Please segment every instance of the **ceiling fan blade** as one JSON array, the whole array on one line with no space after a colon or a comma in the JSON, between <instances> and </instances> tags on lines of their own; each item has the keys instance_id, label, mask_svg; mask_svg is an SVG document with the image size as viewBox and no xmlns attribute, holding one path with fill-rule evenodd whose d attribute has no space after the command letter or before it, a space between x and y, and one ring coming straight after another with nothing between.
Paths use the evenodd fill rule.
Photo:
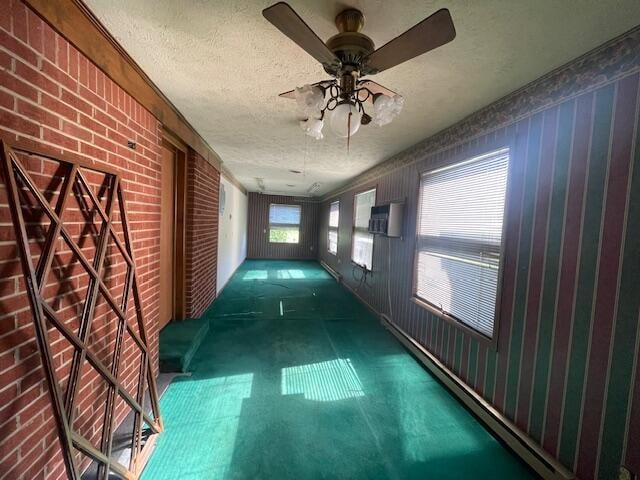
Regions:
<instances>
[{"instance_id":1,"label":"ceiling fan blade","mask_svg":"<svg viewBox=\"0 0 640 480\"><path fill-rule=\"evenodd\" d=\"M325 66L339 65L340 61L334 54L316 34L288 4L284 2L279 2L263 10L262 15L284 34L288 37L318 61Z\"/></svg>"},{"instance_id":2,"label":"ceiling fan blade","mask_svg":"<svg viewBox=\"0 0 640 480\"><path fill-rule=\"evenodd\" d=\"M365 80L358 82L358 88L366 88L374 94L380 93L391 97L397 94L393 91L371 80ZM373 96L369 96L366 101L373 103Z\"/></svg>"},{"instance_id":3,"label":"ceiling fan blade","mask_svg":"<svg viewBox=\"0 0 640 480\"><path fill-rule=\"evenodd\" d=\"M311 86L321 86L326 88L327 87L331 84L335 83L335 80L324 80L311 84ZM279 94L278 96L284 98L291 99L295 99L295 89Z\"/></svg>"},{"instance_id":4,"label":"ceiling fan blade","mask_svg":"<svg viewBox=\"0 0 640 480\"><path fill-rule=\"evenodd\" d=\"M295 99L295 90L296 89L292 90L279 94L279 97L290 99Z\"/></svg>"},{"instance_id":5,"label":"ceiling fan blade","mask_svg":"<svg viewBox=\"0 0 640 480\"><path fill-rule=\"evenodd\" d=\"M399 36L395 38L365 57L363 74L374 74L388 69L443 45L453 40L456 34L454 25L448 9L441 9L436 12Z\"/></svg>"}]
</instances>

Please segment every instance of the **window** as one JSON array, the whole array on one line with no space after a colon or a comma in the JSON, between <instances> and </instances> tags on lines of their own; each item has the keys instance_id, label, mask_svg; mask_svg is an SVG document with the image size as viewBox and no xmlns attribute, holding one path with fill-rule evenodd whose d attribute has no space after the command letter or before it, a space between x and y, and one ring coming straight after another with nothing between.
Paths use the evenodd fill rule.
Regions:
<instances>
[{"instance_id":1,"label":"window","mask_svg":"<svg viewBox=\"0 0 640 480\"><path fill-rule=\"evenodd\" d=\"M416 247L415 295L440 311L447 317L464 324L488 337L492 338L500 269L504 212L509 156L508 148L494 152L426 173L421 176Z\"/></svg>"},{"instance_id":2,"label":"window","mask_svg":"<svg viewBox=\"0 0 640 480\"><path fill-rule=\"evenodd\" d=\"M301 215L301 206L295 205L271 204L269 212L269 241L272 243L299 243L299 230Z\"/></svg>"},{"instance_id":3,"label":"window","mask_svg":"<svg viewBox=\"0 0 640 480\"><path fill-rule=\"evenodd\" d=\"M339 215L339 200L331 203L330 207L329 218L328 231L327 246L329 252L335 255L337 254L338 237Z\"/></svg>"},{"instance_id":4,"label":"window","mask_svg":"<svg viewBox=\"0 0 640 480\"><path fill-rule=\"evenodd\" d=\"M354 219L352 249L352 261L368 270L372 270L373 246L374 235L368 232L368 225L370 217L371 207L375 205L376 190L372 189L355 195L354 210Z\"/></svg>"}]
</instances>

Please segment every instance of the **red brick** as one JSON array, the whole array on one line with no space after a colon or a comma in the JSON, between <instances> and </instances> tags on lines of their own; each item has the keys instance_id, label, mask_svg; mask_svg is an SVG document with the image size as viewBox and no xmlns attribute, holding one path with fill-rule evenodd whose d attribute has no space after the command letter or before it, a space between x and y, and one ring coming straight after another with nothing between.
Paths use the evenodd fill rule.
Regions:
<instances>
[{"instance_id":1,"label":"red brick","mask_svg":"<svg viewBox=\"0 0 640 480\"><path fill-rule=\"evenodd\" d=\"M37 63L37 54L27 46L3 30L0 30L0 45L13 53L20 58L31 64L36 65Z\"/></svg>"},{"instance_id":2,"label":"red brick","mask_svg":"<svg viewBox=\"0 0 640 480\"><path fill-rule=\"evenodd\" d=\"M139 289L144 302L154 371L157 371L158 280L160 168L159 155L162 132L160 123L102 72L48 26L30 13L21 31L22 16L27 17L23 2L11 0L8 17L14 19L23 39L8 33L0 18L0 86L0 133L16 139L12 131L18 131L25 145L41 148L54 155L65 149L65 158L106 162L122 171L122 184L129 203L129 213L139 273ZM64 478L52 414L34 334L33 321L14 244L2 243L0 247L0 267L3 274L0 285L3 310L0 325L0 383L7 386L0 391L0 449L11 462L0 465L0 471L14 478ZM62 321L75 325L86 290L86 276L77 265L66 268L70 260L69 248L63 245L56 255L57 263L44 290ZM106 358L112 353L115 316L106 303L102 301L97 305L92 347L100 358ZM57 374L68 376L73 349L68 342L52 329L50 339ZM60 177L62 170L53 162L29 157L34 181L39 187L52 189L52 176ZM125 277L125 264L113 247L108 253L109 269L105 278L117 298ZM5 192L0 188L0 241L5 242L14 238L7 213ZM83 223L70 224L68 230L76 237L83 235L83 251L93 256L95 241L91 233L83 233ZM127 360L122 376L129 388L134 388L137 370L133 364L133 352L130 347L123 354ZM86 386L87 396L83 403L89 413L96 407L95 379ZM100 424L89 414L83 424L92 432L99 432ZM10 436L28 441L7 450L3 441ZM84 221L84 216L77 210L69 210L67 220ZM127 148L126 139L134 137L140 146L136 151ZM67 275L69 281L56 285L53 278L58 274ZM42 52L41 69L36 67L39 58L26 41ZM41 443L30 442L28 434L44 439ZM121 406L116 418L123 418L127 411ZM42 447L50 441L56 446L47 451ZM59 289L60 285L75 289L74 293ZM101 180L88 176L88 182L99 184ZM193 240L206 243L207 238L200 235ZM206 185L205 190L199 187L197 191L205 199ZM56 201L56 193L50 191L52 202ZM30 235L38 229L29 226ZM7 2L0 2L0 9L5 8Z\"/></svg>"},{"instance_id":3,"label":"red brick","mask_svg":"<svg viewBox=\"0 0 640 480\"><path fill-rule=\"evenodd\" d=\"M86 88L81 85L79 88L79 93L81 97L85 99L89 103L93 105L101 110L106 110L106 102L90 90ZM94 89L95 87L95 80L94 82Z\"/></svg>"},{"instance_id":4,"label":"red brick","mask_svg":"<svg viewBox=\"0 0 640 480\"><path fill-rule=\"evenodd\" d=\"M75 91L77 87L77 81L71 78L66 72L67 71L62 70L57 66L45 60L42 63L42 71L47 75L63 86L72 91Z\"/></svg>"},{"instance_id":5,"label":"red brick","mask_svg":"<svg viewBox=\"0 0 640 480\"><path fill-rule=\"evenodd\" d=\"M73 121L77 121L78 116L78 112L66 104L61 102L57 99L45 94L41 94L41 105L45 108L52 111L61 116L65 118Z\"/></svg>"},{"instance_id":6,"label":"red brick","mask_svg":"<svg viewBox=\"0 0 640 480\"><path fill-rule=\"evenodd\" d=\"M5 52L0 51L0 68L4 69L9 70L12 68L12 59L10 55Z\"/></svg>"},{"instance_id":7,"label":"red brick","mask_svg":"<svg viewBox=\"0 0 640 480\"><path fill-rule=\"evenodd\" d=\"M52 62L56 62L56 42L57 34L53 30L49 28L45 28L43 34L44 54L46 59Z\"/></svg>"},{"instance_id":8,"label":"red brick","mask_svg":"<svg viewBox=\"0 0 640 480\"><path fill-rule=\"evenodd\" d=\"M48 78L39 71L17 60L16 64L15 75L27 81L38 88L39 90L43 90L54 96L58 96L60 89L57 83L54 82Z\"/></svg>"},{"instance_id":9,"label":"red brick","mask_svg":"<svg viewBox=\"0 0 640 480\"><path fill-rule=\"evenodd\" d=\"M5 1L0 2L0 27L8 32L12 31L11 30L11 10L10 6L11 2L5 0Z\"/></svg>"},{"instance_id":10,"label":"red brick","mask_svg":"<svg viewBox=\"0 0 640 480\"><path fill-rule=\"evenodd\" d=\"M37 51L43 53L43 22L34 12L27 8L28 36L29 34L29 45Z\"/></svg>"},{"instance_id":11,"label":"red brick","mask_svg":"<svg viewBox=\"0 0 640 480\"><path fill-rule=\"evenodd\" d=\"M18 98L17 105L17 112L40 124L55 128L59 128L61 121L59 117L33 104L24 101Z\"/></svg>"},{"instance_id":12,"label":"red brick","mask_svg":"<svg viewBox=\"0 0 640 480\"><path fill-rule=\"evenodd\" d=\"M16 450L9 455L4 458L5 459L0 460L0 472L7 472L17 464L18 460L18 451ZM17 479L19 477L12 477ZM4 477L7 478L11 478L11 477Z\"/></svg>"},{"instance_id":13,"label":"red brick","mask_svg":"<svg viewBox=\"0 0 640 480\"><path fill-rule=\"evenodd\" d=\"M50 129L45 127L43 130L43 140L65 149L75 151L79 151L79 144L77 140L73 138L56 131Z\"/></svg>"},{"instance_id":14,"label":"red brick","mask_svg":"<svg viewBox=\"0 0 640 480\"><path fill-rule=\"evenodd\" d=\"M56 35L56 59L55 63L63 72L68 72L69 60L69 46L68 42L64 40L58 35Z\"/></svg>"},{"instance_id":15,"label":"red brick","mask_svg":"<svg viewBox=\"0 0 640 480\"><path fill-rule=\"evenodd\" d=\"M97 75L97 68L93 63L89 62L88 65L88 83L87 85L88 89L94 92L96 91Z\"/></svg>"},{"instance_id":16,"label":"red brick","mask_svg":"<svg viewBox=\"0 0 640 480\"><path fill-rule=\"evenodd\" d=\"M10 350L0 354L0 371L3 371L15 365L16 361L15 356L15 350ZM0 389L4 386L0 385ZM0 402L0 406L1 404L4 402Z\"/></svg>"},{"instance_id":17,"label":"red brick","mask_svg":"<svg viewBox=\"0 0 640 480\"><path fill-rule=\"evenodd\" d=\"M103 150L97 148L90 144L82 142L80 150L82 154L84 154L96 159L106 162L107 160L107 153Z\"/></svg>"},{"instance_id":18,"label":"red brick","mask_svg":"<svg viewBox=\"0 0 640 480\"><path fill-rule=\"evenodd\" d=\"M0 111L0 124L4 125L13 130L25 135L36 137L39 137L40 133L40 127L35 123L17 116L11 112L5 111Z\"/></svg>"},{"instance_id":19,"label":"red brick","mask_svg":"<svg viewBox=\"0 0 640 480\"><path fill-rule=\"evenodd\" d=\"M0 90L0 107L5 108L9 110L13 110L15 107L15 101L14 96L6 92Z\"/></svg>"},{"instance_id":20,"label":"red brick","mask_svg":"<svg viewBox=\"0 0 640 480\"><path fill-rule=\"evenodd\" d=\"M27 10L25 5L15 0L13 2L12 14L13 24L13 32L16 37L23 42L27 44L28 40Z\"/></svg>"},{"instance_id":21,"label":"red brick","mask_svg":"<svg viewBox=\"0 0 640 480\"><path fill-rule=\"evenodd\" d=\"M79 59L80 55L78 51L74 46L69 44L68 47L69 55L68 72L71 77L77 80L79 77Z\"/></svg>"},{"instance_id":22,"label":"red brick","mask_svg":"<svg viewBox=\"0 0 640 480\"><path fill-rule=\"evenodd\" d=\"M111 129L117 129L117 123L115 119L107 114L101 111L96 109L94 112L93 118L105 126ZM103 135L107 136L106 135L106 129Z\"/></svg>"},{"instance_id":23,"label":"red brick","mask_svg":"<svg viewBox=\"0 0 640 480\"><path fill-rule=\"evenodd\" d=\"M75 124L65 121L64 120L62 131L71 137L89 142L93 139L93 134L88 130L79 127Z\"/></svg>"},{"instance_id":24,"label":"red brick","mask_svg":"<svg viewBox=\"0 0 640 480\"><path fill-rule=\"evenodd\" d=\"M70 105L84 113L90 116L92 115L93 109L92 105L79 97L75 94L63 88L62 90L61 99L66 103Z\"/></svg>"},{"instance_id":25,"label":"red brick","mask_svg":"<svg viewBox=\"0 0 640 480\"><path fill-rule=\"evenodd\" d=\"M12 91L22 96L35 102L38 97L38 90L32 86L17 78L5 71L0 70L0 84L4 88Z\"/></svg>"},{"instance_id":26,"label":"red brick","mask_svg":"<svg viewBox=\"0 0 640 480\"><path fill-rule=\"evenodd\" d=\"M88 85L88 63L87 59L83 55L79 55L79 82L83 85Z\"/></svg>"},{"instance_id":27,"label":"red brick","mask_svg":"<svg viewBox=\"0 0 640 480\"><path fill-rule=\"evenodd\" d=\"M79 123L84 127L99 135L106 136L106 127L93 119L83 114L80 114Z\"/></svg>"}]
</instances>

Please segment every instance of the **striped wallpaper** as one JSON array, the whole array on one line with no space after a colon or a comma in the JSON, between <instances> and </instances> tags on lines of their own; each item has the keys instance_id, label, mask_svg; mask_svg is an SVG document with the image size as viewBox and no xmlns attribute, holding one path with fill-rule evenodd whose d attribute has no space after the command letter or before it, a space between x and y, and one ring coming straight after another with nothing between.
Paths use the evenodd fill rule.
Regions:
<instances>
[{"instance_id":1,"label":"striped wallpaper","mask_svg":"<svg viewBox=\"0 0 640 480\"><path fill-rule=\"evenodd\" d=\"M318 201L310 198L272 195L250 192L248 198L247 258L255 259L317 259L318 219ZM271 203L301 205L301 216L299 244L269 243L269 207Z\"/></svg>"},{"instance_id":2,"label":"striped wallpaper","mask_svg":"<svg viewBox=\"0 0 640 480\"><path fill-rule=\"evenodd\" d=\"M356 288L350 256L353 194L365 187L377 186L377 204L399 199L406 202L404 239L375 238L373 275L358 293L379 312L391 314L392 321L410 334L581 479L616 479L620 464L640 475L640 374L638 370L640 305L640 156L639 115L640 29L635 29L587 59L580 59L579 74L569 65L542 82L564 82L561 94L553 98L548 88L527 88L488 108L494 121L487 123L484 111L421 145L392 159L381 177L366 173L347 188L325 197L320 207L319 257L343 275L344 282ZM454 162L505 146L510 147L510 173L507 207L504 274L496 349L411 302L419 173L441 164ZM330 201L341 200L338 256L327 253L326 236ZM516 104L521 111L510 120L506 110ZM542 107L532 92L545 96L546 104ZM611 76L599 75L604 68L617 70Z\"/></svg>"}]
</instances>

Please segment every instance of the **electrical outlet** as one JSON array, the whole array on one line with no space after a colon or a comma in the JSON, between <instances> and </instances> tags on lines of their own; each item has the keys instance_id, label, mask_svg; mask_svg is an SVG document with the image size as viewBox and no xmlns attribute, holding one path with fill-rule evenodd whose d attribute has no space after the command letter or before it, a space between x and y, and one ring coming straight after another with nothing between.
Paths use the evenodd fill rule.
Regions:
<instances>
[{"instance_id":1,"label":"electrical outlet","mask_svg":"<svg viewBox=\"0 0 640 480\"><path fill-rule=\"evenodd\" d=\"M618 480L635 480L635 475L633 475L629 469L624 466L621 466L619 470Z\"/></svg>"}]
</instances>

